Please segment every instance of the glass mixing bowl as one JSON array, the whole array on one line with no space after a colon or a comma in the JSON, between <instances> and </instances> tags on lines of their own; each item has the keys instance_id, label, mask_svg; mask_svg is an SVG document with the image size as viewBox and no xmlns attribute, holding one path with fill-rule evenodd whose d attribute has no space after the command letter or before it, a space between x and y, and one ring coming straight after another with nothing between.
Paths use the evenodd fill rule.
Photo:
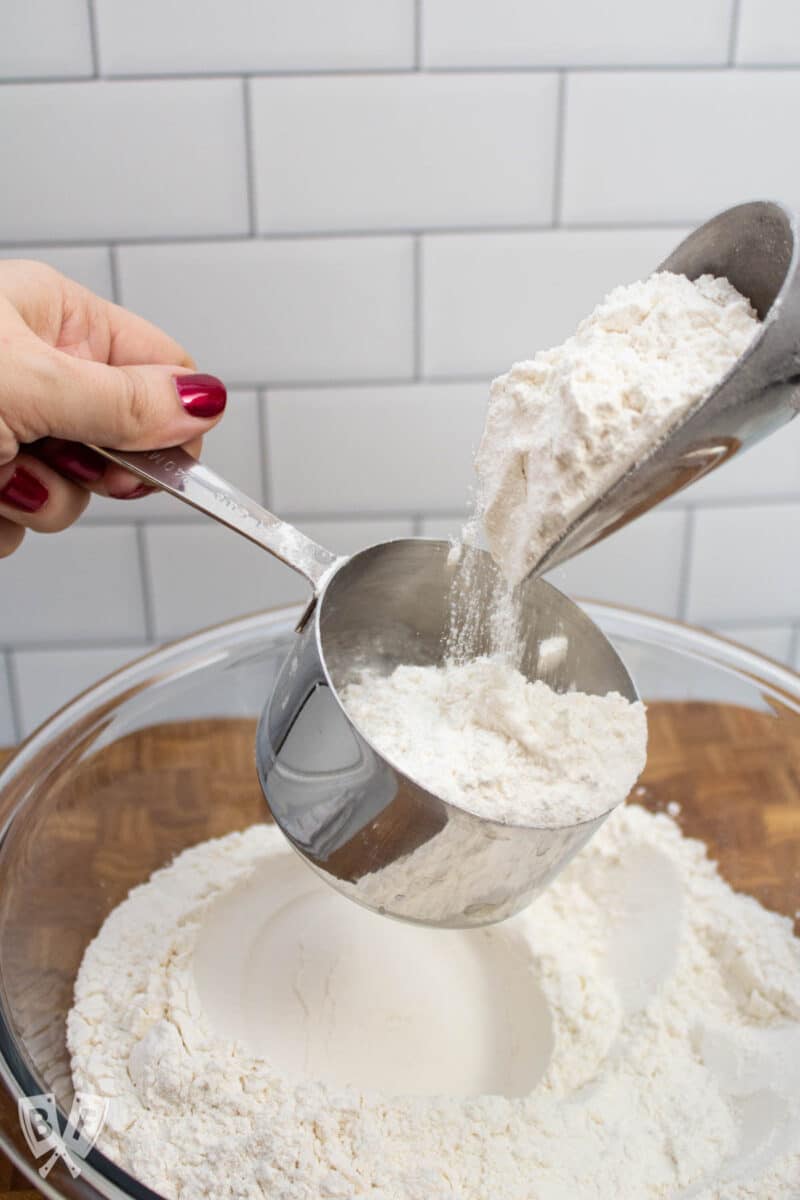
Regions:
<instances>
[{"instance_id":1,"label":"glass mixing bowl","mask_svg":"<svg viewBox=\"0 0 800 1200\"><path fill-rule=\"evenodd\" d=\"M44 1180L21 1132L16 1102L20 1096L52 1092L65 1113L73 1099L65 1043L65 1019L82 953L111 909L134 887L187 846L264 820L265 809L256 777L253 749L255 722L290 641L299 608L282 608L214 628L143 658L94 687L59 712L26 742L0 778L0 1074L0 1143L17 1167L49 1197L155 1197L154 1193L94 1150L75 1179L59 1159ZM675 811L685 832L702 838L732 885L755 895L767 906L794 917L800 907L800 676L730 642L678 624L615 607L591 604L586 608L619 649L650 708L651 746L646 774L633 799L652 809Z\"/></svg>"}]
</instances>

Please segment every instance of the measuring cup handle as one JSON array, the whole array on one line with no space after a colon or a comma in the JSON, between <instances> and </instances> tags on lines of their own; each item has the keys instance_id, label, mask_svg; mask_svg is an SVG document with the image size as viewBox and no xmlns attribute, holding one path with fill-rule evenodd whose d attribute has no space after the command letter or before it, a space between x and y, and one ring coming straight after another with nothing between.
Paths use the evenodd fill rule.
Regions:
<instances>
[{"instance_id":1,"label":"measuring cup handle","mask_svg":"<svg viewBox=\"0 0 800 1200\"><path fill-rule=\"evenodd\" d=\"M103 457L133 473L146 482L155 485L252 541L304 576L318 595L326 578L341 559L265 509L259 504L180 448L162 449L134 452L92 447Z\"/></svg>"}]
</instances>

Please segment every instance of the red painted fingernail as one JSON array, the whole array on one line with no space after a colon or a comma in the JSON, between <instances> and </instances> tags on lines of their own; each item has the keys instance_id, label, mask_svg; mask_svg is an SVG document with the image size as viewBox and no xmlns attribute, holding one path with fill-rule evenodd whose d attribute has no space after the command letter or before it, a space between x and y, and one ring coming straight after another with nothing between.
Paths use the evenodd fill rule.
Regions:
<instances>
[{"instance_id":1,"label":"red painted fingernail","mask_svg":"<svg viewBox=\"0 0 800 1200\"><path fill-rule=\"evenodd\" d=\"M40 510L48 500L49 494L48 489L35 477L25 469L21 467L17 467L5 486L0 491L0 501L10 506L25 512L34 513Z\"/></svg>"},{"instance_id":2,"label":"red painted fingernail","mask_svg":"<svg viewBox=\"0 0 800 1200\"><path fill-rule=\"evenodd\" d=\"M131 492L123 494L115 493L108 493L113 498L123 500L130 500L140 498L158 490L157 488L149 485L141 484Z\"/></svg>"},{"instance_id":3,"label":"red painted fingernail","mask_svg":"<svg viewBox=\"0 0 800 1200\"><path fill-rule=\"evenodd\" d=\"M216 417L225 409L227 397L225 386L219 378L206 374L188 374L174 377L175 386L182 404L190 415L203 419Z\"/></svg>"},{"instance_id":4,"label":"red painted fingernail","mask_svg":"<svg viewBox=\"0 0 800 1200\"><path fill-rule=\"evenodd\" d=\"M58 471L81 483L93 483L98 481L104 473L107 463L99 454L80 443L59 439L47 439L36 448L37 455Z\"/></svg>"}]
</instances>

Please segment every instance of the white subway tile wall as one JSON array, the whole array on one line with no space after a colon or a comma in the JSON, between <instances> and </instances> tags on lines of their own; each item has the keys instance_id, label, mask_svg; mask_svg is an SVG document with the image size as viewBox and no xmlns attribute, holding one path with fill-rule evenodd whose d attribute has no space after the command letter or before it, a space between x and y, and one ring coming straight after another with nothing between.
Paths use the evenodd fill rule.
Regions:
<instances>
[{"instance_id":1,"label":"white subway tile wall","mask_svg":"<svg viewBox=\"0 0 800 1200\"><path fill-rule=\"evenodd\" d=\"M235 79L200 80L102 81L5 85L0 98L0 144L3 148L2 241L114 239L171 235L240 234L248 230L248 215L243 84Z\"/></svg>"},{"instance_id":2,"label":"white subway tile wall","mask_svg":"<svg viewBox=\"0 0 800 1200\"><path fill-rule=\"evenodd\" d=\"M639 0L607 0L602 4L581 0L496 0L423 0L422 48L425 67L558 67L722 64L728 61L732 0L673 0L668 4L644 4Z\"/></svg>"},{"instance_id":3,"label":"white subway tile wall","mask_svg":"<svg viewBox=\"0 0 800 1200\"><path fill-rule=\"evenodd\" d=\"M397 229L487 225L547 224L552 220L558 83L555 74L411 74L358 77L277 78L253 80L251 92L258 228L262 233L324 230Z\"/></svg>"},{"instance_id":4,"label":"white subway tile wall","mask_svg":"<svg viewBox=\"0 0 800 1200\"><path fill-rule=\"evenodd\" d=\"M66 641L84 642L141 639L145 634L145 602L136 530L132 524L104 527L82 523L58 534L43 535L28 533L12 559L3 561L3 591L2 638L7 647Z\"/></svg>"},{"instance_id":5,"label":"white subway tile wall","mask_svg":"<svg viewBox=\"0 0 800 1200\"><path fill-rule=\"evenodd\" d=\"M121 302L164 327L202 358L203 366L222 376L227 383L301 382L412 377L414 368L414 252L411 238L333 238L258 240L125 246L117 250Z\"/></svg>"},{"instance_id":6,"label":"white subway tile wall","mask_svg":"<svg viewBox=\"0 0 800 1200\"><path fill-rule=\"evenodd\" d=\"M562 205L564 220L578 224L656 222L700 222L720 209L755 197L780 198L795 205L800 203L800 159L781 151L779 112L795 112L800 104L800 70L774 71L735 69L725 70L573 73L567 78Z\"/></svg>"},{"instance_id":7,"label":"white subway tile wall","mask_svg":"<svg viewBox=\"0 0 800 1200\"><path fill-rule=\"evenodd\" d=\"M607 539L549 573L548 579L562 591L579 597L626 604L674 617L680 616L682 609L682 570L688 513L671 510L647 514Z\"/></svg>"},{"instance_id":8,"label":"white subway tile wall","mask_svg":"<svg viewBox=\"0 0 800 1200\"><path fill-rule=\"evenodd\" d=\"M194 524L164 522L146 526L144 534L145 551L144 566L152 596L152 633L157 640L173 639L189 631L216 624L231 616L241 615L271 606L303 599L303 584L301 579L258 547L209 522Z\"/></svg>"},{"instance_id":9,"label":"white subway tile wall","mask_svg":"<svg viewBox=\"0 0 800 1200\"><path fill-rule=\"evenodd\" d=\"M413 4L406 0L337 0L334 7L329 0L228 0L222 5L216 0L138 0L132 5L113 0L95 0L98 28L100 70L107 75L189 74L250 72L335 71L410 69L414 67L415 39Z\"/></svg>"},{"instance_id":10,"label":"white subway tile wall","mask_svg":"<svg viewBox=\"0 0 800 1200\"><path fill-rule=\"evenodd\" d=\"M11 655L19 713L21 736L28 736L47 716L92 685L146 652L148 648L144 643L139 646L120 646L54 650L50 648L39 650L18 650Z\"/></svg>"},{"instance_id":11,"label":"white subway tile wall","mask_svg":"<svg viewBox=\"0 0 800 1200\"><path fill-rule=\"evenodd\" d=\"M270 486L270 502L280 513L408 511L410 505L416 513L454 510L464 506L472 479L471 461L479 440L486 408L486 387L480 383L439 384L422 383L398 386L269 391L266 396L265 455ZM340 442L342 428L351 431L352 443L346 462L330 449Z\"/></svg>"},{"instance_id":12,"label":"white subway tile wall","mask_svg":"<svg viewBox=\"0 0 800 1200\"><path fill-rule=\"evenodd\" d=\"M735 46L736 61L743 64L796 65L798 61L797 49L800 44L800 7L795 0L740 0L740 11Z\"/></svg>"},{"instance_id":13,"label":"white subway tile wall","mask_svg":"<svg viewBox=\"0 0 800 1200\"><path fill-rule=\"evenodd\" d=\"M106 299L113 299L111 254L108 246L71 246L7 245L0 247L0 259L31 259L45 263Z\"/></svg>"},{"instance_id":14,"label":"white subway tile wall","mask_svg":"<svg viewBox=\"0 0 800 1200\"><path fill-rule=\"evenodd\" d=\"M86 0L4 0L0 6L0 79L55 77L87 77L93 74L90 15Z\"/></svg>"},{"instance_id":15,"label":"white subway tile wall","mask_svg":"<svg viewBox=\"0 0 800 1200\"><path fill-rule=\"evenodd\" d=\"M204 448L204 460L332 548L347 552L391 535L451 536L463 522L489 379L539 348L564 338L607 288L650 271L695 222L741 199L772 195L800 205L800 160L786 152L779 115L800 103L800 18L795 0L674 0L669 4L455 0L228 0L138 0L6 0L0 7L0 257L36 257L164 326L230 387L229 411ZM306 585L288 569L163 495L129 503L94 500L76 529L54 537L28 536L19 552L3 563L3 619L0 631L0 745L29 732L54 706L147 646L259 607L303 599ZM781 661L800 663L800 421L552 575L572 593L629 603L715 627Z\"/></svg>"},{"instance_id":16,"label":"white subway tile wall","mask_svg":"<svg viewBox=\"0 0 800 1200\"><path fill-rule=\"evenodd\" d=\"M430 377L469 376L491 378L542 346L557 344L569 335L601 296L617 283L630 282L654 270L682 236L674 230L553 231L521 233L445 234L422 238L422 348L424 373Z\"/></svg>"},{"instance_id":17,"label":"white subway tile wall","mask_svg":"<svg viewBox=\"0 0 800 1200\"><path fill-rule=\"evenodd\" d=\"M309 586L301 577L259 548L207 521L202 525L151 525L145 530L146 564L153 591L153 632L157 640L170 639L229 618L282 604L299 603L310 596ZM348 554L379 541L413 534L412 520L299 521L298 526L311 537L335 552Z\"/></svg>"},{"instance_id":18,"label":"white subway tile wall","mask_svg":"<svg viewBox=\"0 0 800 1200\"><path fill-rule=\"evenodd\" d=\"M698 510L695 515L688 567L687 617L691 620L703 623L726 621L743 624L750 620L754 611L767 620L780 623L796 621L800 594L800 504L794 503L755 503L745 507L736 505Z\"/></svg>"}]
</instances>

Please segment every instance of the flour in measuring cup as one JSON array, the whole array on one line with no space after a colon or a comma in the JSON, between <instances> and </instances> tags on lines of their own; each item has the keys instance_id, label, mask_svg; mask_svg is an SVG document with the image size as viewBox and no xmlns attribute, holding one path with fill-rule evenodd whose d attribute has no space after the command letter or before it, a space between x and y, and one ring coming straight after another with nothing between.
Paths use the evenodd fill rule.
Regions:
<instances>
[{"instance_id":1,"label":"flour in measuring cup","mask_svg":"<svg viewBox=\"0 0 800 1200\"><path fill-rule=\"evenodd\" d=\"M688 409L709 395L749 345L760 325L751 304L726 279L704 275L693 282L682 275L660 272L643 281L615 288L561 346L537 352L531 360L519 362L492 383L485 429L475 462L478 479L477 511L492 553L509 585L518 584L581 513L631 467L650 452Z\"/></svg>"},{"instance_id":2,"label":"flour in measuring cup","mask_svg":"<svg viewBox=\"0 0 800 1200\"><path fill-rule=\"evenodd\" d=\"M597 817L623 801L643 768L646 759L647 727L644 707L615 693L599 696L576 692L558 693L541 681L532 682L500 657L482 657L468 662L423 666L400 665L387 677L372 669L362 671L342 690L341 697L350 717L384 756L437 796L482 817L506 823L553 827L570 825Z\"/></svg>"}]
</instances>

